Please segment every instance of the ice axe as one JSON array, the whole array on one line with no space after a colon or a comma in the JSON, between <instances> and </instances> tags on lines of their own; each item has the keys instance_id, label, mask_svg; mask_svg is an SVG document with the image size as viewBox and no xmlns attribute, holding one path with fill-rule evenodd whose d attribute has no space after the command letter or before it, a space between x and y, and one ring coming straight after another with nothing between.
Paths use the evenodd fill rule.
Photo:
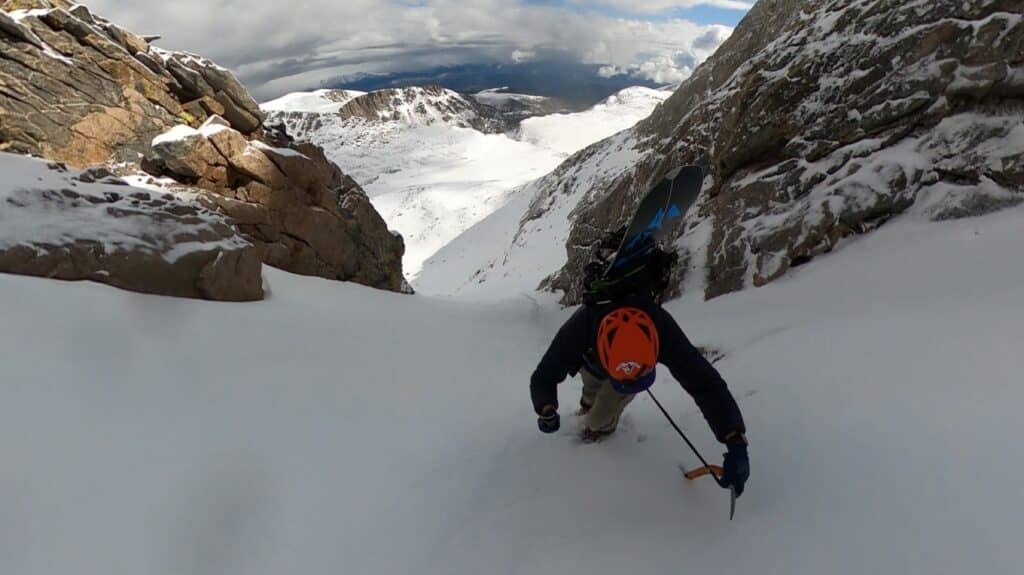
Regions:
<instances>
[{"instance_id":1,"label":"ice axe","mask_svg":"<svg viewBox=\"0 0 1024 575\"><path fill-rule=\"evenodd\" d=\"M687 471L684 468L684 477L688 480L695 480L706 475L710 475L720 487L730 490L730 521L734 519L736 501L737 495L734 487L724 484L721 478L723 475L723 469L719 466L709 464L703 457L697 449L675 422L659 401L655 397L649 388L647 392L656 405L676 431L697 457L704 466Z\"/></svg>"}]
</instances>

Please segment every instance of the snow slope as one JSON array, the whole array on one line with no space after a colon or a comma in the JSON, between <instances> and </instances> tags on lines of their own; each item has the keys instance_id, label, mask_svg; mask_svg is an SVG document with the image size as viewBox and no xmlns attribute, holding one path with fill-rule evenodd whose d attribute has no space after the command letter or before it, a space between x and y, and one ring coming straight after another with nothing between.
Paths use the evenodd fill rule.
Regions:
<instances>
[{"instance_id":1,"label":"snow slope","mask_svg":"<svg viewBox=\"0 0 1024 575\"><path fill-rule=\"evenodd\" d=\"M627 132L621 132L575 156L573 162L564 162L554 171L510 193L508 202L499 210L447 244L427 261L415 287L427 295L454 295L462 298L483 299L506 298L513 294L534 292L542 280L565 263L565 245L570 231L573 212L590 190L599 189L608 180L632 169L645 152L637 141ZM564 189L564 194L542 194L538 192L551 189ZM563 187L561 181L571 181L573 185Z\"/></svg>"},{"instance_id":2,"label":"snow slope","mask_svg":"<svg viewBox=\"0 0 1024 575\"><path fill-rule=\"evenodd\" d=\"M906 216L760 289L669 306L693 340L725 354L718 365L738 398L750 428L752 477L733 523L727 520L728 498L707 479L687 486L675 466L695 461L645 397L631 405L618 434L600 445L582 446L574 438L576 381L562 385L564 429L553 437L538 434L528 399L527 377L567 311L522 297L498 303L470 304L388 293L267 270L272 298L262 303L229 305L137 295L96 286L0 275L0 295L9 302L0 334L0 452L0 553L7 573L196 573L495 574L648 572L833 574L892 573L1013 573L1019 571L1019 521L1024 505L1014 483L1024 472L1015 442L1022 435L1024 291L1024 267L1008 264L1019 257L1021 208L975 219L933 223ZM721 454L690 400L664 375L654 389L707 455Z\"/></svg>"},{"instance_id":3,"label":"snow slope","mask_svg":"<svg viewBox=\"0 0 1024 575\"><path fill-rule=\"evenodd\" d=\"M365 95L365 92L330 89L323 89L310 92L299 92L291 93L274 100L263 103L259 107L265 112L287 112L328 114L336 113L348 102L360 96Z\"/></svg>"},{"instance_id":4,"label":"snow slope","mask_svg":"<svg viewBox=\"0 0 1024 575\"><path fill-rule=\"evenodd\" d=\"M527 119L522 122L517 139L553 149L566 157L612 134L629 128L652 113L655 107L672 95L672 91L651 89L643 87L633 87L621 91L613 95L583 114L555 114Z\"/></svg>"},{"instance_id":5,"label":"snow slope","mask_svg":"<svg viewBox=\"0 0 1024 575\"><path fill-rule=\"evenodd\" d=\"M383 122L354 118L342 121L328 114L311 123L308 116L282 114L272 117L269 122L283 122L293 137L322 146L329 157L364 188L388 225L403 235L407 247L402 267L414 285L426 259L507 202L512 190L551 172L571 153L639 121L671 93L631 87L589 111L572 114L558 114L526 120L519 134L484 134L476 130L434 122L431 126L414 120ZM432 118L437 115L428 108L421 115Z\"/></svg>"}]
</instances>

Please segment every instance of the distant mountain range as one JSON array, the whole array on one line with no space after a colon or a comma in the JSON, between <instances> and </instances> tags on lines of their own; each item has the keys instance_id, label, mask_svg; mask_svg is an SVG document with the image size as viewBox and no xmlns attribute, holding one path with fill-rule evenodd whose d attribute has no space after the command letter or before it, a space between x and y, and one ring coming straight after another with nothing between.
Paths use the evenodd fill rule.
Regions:
<instances>
[{"instance_id":1,"label":"distant mountain range","mask_svg":"<svg viewBox=\"0 0 1024 575\"><path fill-rule=\"evenodd\" d=\"M508 92L537 95L555 99L566 108L577 111L589 108L627 87L641 86L655 88L660 84L628 75L604 77L599 74L599 66L552 60L548 61L533 61L514 64L472 64L449 67L440 67L424 71L396 73L383 75L364 75L326 84L324 88L338 88L368 92L390 88L431 85L438 85L459 92L469 94L504 86Z\"/></svg>"}]
</instances>

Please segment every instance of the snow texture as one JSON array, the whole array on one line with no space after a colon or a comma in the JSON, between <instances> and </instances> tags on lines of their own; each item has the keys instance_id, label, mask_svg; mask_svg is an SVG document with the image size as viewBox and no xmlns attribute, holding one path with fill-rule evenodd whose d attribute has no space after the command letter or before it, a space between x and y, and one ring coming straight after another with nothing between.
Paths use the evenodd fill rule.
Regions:
<instances>
[{"instance_id":1,"label":"snow texture","mask_svg":"<svg viewBox=\"0 0 1024 575\"><path fill-rule=\"evenodd\" d=\"M0 230L0 250L22 245L43 249L85 242L98 244L106 254L138 250L160 254L166 261L173 262L192 251L235 250L250 244L237 235L218 241L190 241L186 239L201 237L215 227L232 225L227 217L201 206L194 193L164 189L159 191L160 202L149 202L154 186L147 189L104 183L87 183L76 180L79 172L29 157L0 153ZM184 220L166 221L164 215L176 205L193 208L196 213L190 224ZM138 193L143 194L142 199L131 197Z\"/></svg>"},{"instance_id":2,"label":"snow texture","mask_svg":"<svg viewBox=\"0 0 1024 575\"><path fill-rule=\"evenodd\" d=\"M641 87L634 87L623 90L600 103L584 114L555 114L527 119L522 122L517 139L543 147L551 148L566 158L589 145L615 133L629 128L650 114L656 106L671 96L672 92Z\"/></svg>"},{"instance_id":3,"label":"snow texture","mask_svg":"<svg viewBox=\"0 0 1024 575\"><path fill-rule=\"evenodd\" d=\"M297 92L286 95L274 100L261 104L260 108L265 112L283 112L316 113L325 114L336 113L349 101L365 94L365 92L342 90L332 90L324 89L311 92Z\"/></svg>"},{"instance_id":4,"label":"snow texture","mask_svg":"<svg viewBox=\"0 0 1024 575\"><path fill-rule=\"evenodd\" d=\"M187 125L182 124L175 126L162 134L155 137L151 142L151 146L155 147L159 145L174 142L188 140L193 138L197 138L203 135L197 130Z\"/></svg>"},{"instance_id":5,"label":"snow texture","mask_svg":"<svg viewBox=\"0 0 1024 575\"><path fill-rule=\"evenodd\" d=\"M694 341L723 355L717 365L740 403L749 427L752 475L733 522L727 521L728 497L707 478L688 485L676 467L697 462L645 396L630 405L616 435L598 445L581 445L575 437L581 421L569 414L581 387L576 380L561 385L563 429L552 437L538 433L528 398L528 376L568 312L548 299L469 304L391 293L267 270L272 296L267 302L228 305L131 294L96 285L0 275L0 295L8 302L0 335L0 441L5 471L0 477L0 545L6 573L214 573L479 574L656 572L830 574L1016 573L1019 569L1019 522L1024 506L1013 485L1024 469L1014 444L1024 433L1021 386L1024 267L1019 264L1021 208L970 220L931 222L907 216L765 287L704 302L689 298L668 307ZM719 462L721 451L693 403L665 373L653 389L706 456Z\"/></svg>"}]
</instances>

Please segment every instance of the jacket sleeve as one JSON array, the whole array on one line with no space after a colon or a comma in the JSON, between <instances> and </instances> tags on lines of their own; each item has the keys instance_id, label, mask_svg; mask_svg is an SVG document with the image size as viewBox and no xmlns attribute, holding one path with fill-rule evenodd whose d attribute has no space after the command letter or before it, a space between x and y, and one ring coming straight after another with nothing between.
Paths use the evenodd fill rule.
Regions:
<instances>
[{"instance_id":1,"label":"jacket sleeve","mask_svg":"<svg viewBox=\"0 0 1024 575\"><path fill-rule=\"evenodd\" d=\"M659 331L661 348L659 361L668 367L673 376L694 399L717 439L724 444L726 435L734 431L745 433L746 429L740 410L726 383L718 372L692 344L672 317L666 312L662 311Z\"/></svg>"},{"instance_id":2,"label":"jacket sleeve","mask_svg":"<svg viewBox=\"0 0 1024 575\"><path fill-rule=\"evenodd\" d=\"M557 394L557 386L571 373L578 369L588 345L589 322L586 308L581 306L559 330L531 377L530 388L532 402L536 413L540 414L544 406L549 404L558 407Z\"/></svg>"}]
</instances>

